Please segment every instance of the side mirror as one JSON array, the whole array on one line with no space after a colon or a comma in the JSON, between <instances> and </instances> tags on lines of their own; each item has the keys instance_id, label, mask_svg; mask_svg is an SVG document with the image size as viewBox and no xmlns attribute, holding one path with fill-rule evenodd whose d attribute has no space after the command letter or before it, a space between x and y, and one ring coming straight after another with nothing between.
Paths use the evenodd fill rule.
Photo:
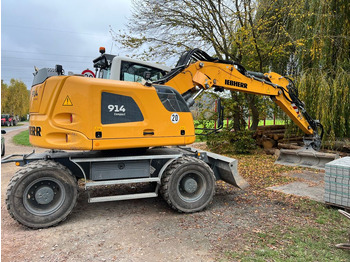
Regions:
<instances>
[{"instance_id":1,"label":"side mirror","mask_svg":"<svg viewBox=\"0 0 350 262\"><path fill-rule=\"evenodd\" d=\"M6 134L6 131L5 130L1 130L1 134Z\"/></svg>"}]
</instances>

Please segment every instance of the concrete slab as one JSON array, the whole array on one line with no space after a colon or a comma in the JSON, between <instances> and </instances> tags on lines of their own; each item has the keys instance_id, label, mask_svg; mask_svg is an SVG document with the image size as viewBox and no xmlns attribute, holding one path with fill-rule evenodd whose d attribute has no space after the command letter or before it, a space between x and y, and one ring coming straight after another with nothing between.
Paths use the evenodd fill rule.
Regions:
<instances>
[{"instance_id":1,"label":"concrete slab","mask_svg":"<svg viewBox=\"0 0 350 262\"><path fill-rule=\"evenodd\" d=\"M306 171L298 172L291 172L283 174L282 175L291 177L298 178L308 181L318 183L323 183L324 181L325 172L323 171L310 171L304 170Z\"/></svg>"},{"instance_id":2,"label":"concrete slab","mask_svg":"<svg viewBox=\"0 0 350 262\"><path fill-rule=\"evenodd\" d=\"M306 183L302 182L294 182L289 184L280 186L269 187L268 189L271 190L282 192L286 194L291 194L303 197L307 197L313 200L320 202L324 202L323 197L324 199L324 188L319 186L310 186Z\"/></svg>"},{"instance_id":3,"label":"concrete slab","mask_svg":"<svg viewBox=\"0 0 350 262\"><path fill-rule=\"evenodd\" d=\"M307 197L313 200L324 203L324 172L316 171L304 171L300 172L289 172L282 175L298 178L302 181L294 182L280 186L276 186L267 188L267 189L276 191L281 192L286 194L290 194L303 197Z\"/></svg>"}]
</instances>

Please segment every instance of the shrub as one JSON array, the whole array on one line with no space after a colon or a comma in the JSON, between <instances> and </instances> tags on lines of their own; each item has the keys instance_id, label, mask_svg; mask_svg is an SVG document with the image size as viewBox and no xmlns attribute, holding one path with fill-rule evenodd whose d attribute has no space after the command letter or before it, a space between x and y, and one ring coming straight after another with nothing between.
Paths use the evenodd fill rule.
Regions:
<instances>
[{"instance_id":1,"label":"shrub","mask_svg":"<svg viewBox=\"0 0 350 262\"><path fill-rule=\"evenodd\" d=\"M248 130L235 132L232 132L228 130L223 130L223 131L208 136L207 141L207 145L209 149L215 152L222 153L231 153L244 154L248 154L252 152L252 150L256 149L256 141L252 137L253 132Z\"/></svg>"}]
</instances>

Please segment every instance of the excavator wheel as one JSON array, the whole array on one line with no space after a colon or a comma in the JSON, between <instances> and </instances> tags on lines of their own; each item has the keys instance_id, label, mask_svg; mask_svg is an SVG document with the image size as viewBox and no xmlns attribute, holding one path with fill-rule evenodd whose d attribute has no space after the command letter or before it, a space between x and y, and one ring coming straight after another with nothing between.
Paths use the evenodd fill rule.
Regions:
<instances>
[{"instance_id":1,"label":"excavator wheel","mask_svg":"<svg viewBox=\"0 0 350 262\"><path fill-rule=\"evenodd\" d=\"M163 197L171 207L179 212L190 213L200 211L202 210L210 204L213 198L215 191L215 177L213 172L206 163L198 159L190 157L182 157L177 159L168 166L163 175L161 181L161 188L160 192Z\"/></svg>"},{"instance_id":2,"label":"excavator wheel","mask_svg":"<svg viewBox=\"0 0 350 262\"><path fill-rule=\"evenodd\" d=\"M6 197L6 204L8 211L13 218L23 225L33 229L41 228L45 228L56 225L67 217L75 206L78 194L77 191L78 188L76 179L68 169L62 165L54 161L39 160L29 163L15 174L8 185Z\"/></svg>"}]
</instances>

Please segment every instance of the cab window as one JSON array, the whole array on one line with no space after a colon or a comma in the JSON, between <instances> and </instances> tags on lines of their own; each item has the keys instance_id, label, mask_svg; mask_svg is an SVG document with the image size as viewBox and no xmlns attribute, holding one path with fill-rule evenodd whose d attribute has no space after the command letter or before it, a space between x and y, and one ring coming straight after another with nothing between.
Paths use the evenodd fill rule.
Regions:
<instances>
[{"instance_id":1,"label":"cab window","mask_svg":"<svg viewBox=\"0 0 350 262\"><path fill-rule=\"evenodd\" d=\"M154 85L155 88L157 92L159 98L163 105L168 111L173 112L190 112L190 110L187 105L182 96L174 89L168 86Z\"/></svg>"},{"instance_id":2,"label":"cab window","mask_svg":"<svg viewBox=\"0 0 350 262\"><path fill-rule=\"evenodd\" d=\"M110 74L111 70L110 67L106 69L101 69L100 72L99 78L108 79L110 79Z\"/></svg>"},{"instance_id":3,"label":"cab window","mask_svg":"<svg viewBox=\"0 0 350 262\"><path fill-rule=\"evenodd\" d=\"M150 80L153 81L159 80L161 78L166 74L166 72L160 69L155 68L148 66L135 63L134 62L122 61L121 65L121 69L120 80L126 81L137 82L142 82L146 73L150 76Z\"/></svg>"}]
</instances>

